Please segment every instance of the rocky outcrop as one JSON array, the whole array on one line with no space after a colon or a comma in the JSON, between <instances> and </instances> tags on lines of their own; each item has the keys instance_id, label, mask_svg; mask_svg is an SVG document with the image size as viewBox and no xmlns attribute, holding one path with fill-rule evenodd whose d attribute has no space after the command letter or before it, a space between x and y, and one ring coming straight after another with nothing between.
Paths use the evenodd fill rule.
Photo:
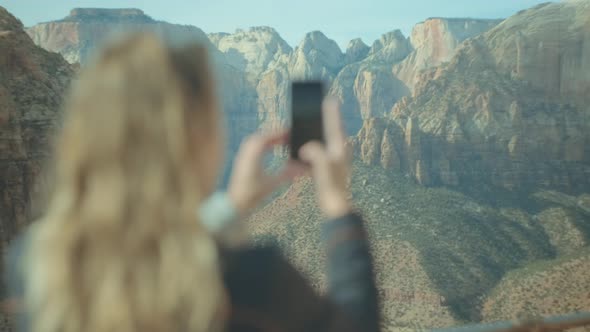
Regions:
<instances>
[{"instance_id":1,"label":"rocky outcrop","mask_svg":"<svg viewBox=\"0 0 590 332\"><path fill-rule=\"evenodd\" d=\"M581 0L537 6L514 16L480 36L465 41L447 64L421 74L420 84L416 85L413 98L402 98L392 110L391 119L408 134L409 123L413 129L416 121L419 128L417 134L421 139L421 146L405 151L406 155L401 158L409 161L403 170L417 176L415 161L421 160L420 172L434 184L471 186L484 183L509 189L520 189L538 186L560 188L567 191L581 190L590 185L587 175L590 170L590 123L588 119L590 112L587 101L590 90L588 71L584 70L590 60L589 31L590 4ZM531 45L552 45L551 51L536 53L522 47L524 39ZM550 56L551 52L560 54L559 59Z\"/></svg>"},{"instance_id":2,"label":"rocky outcrop","mask_svg":"<svg viewBox=\"0 0 590 332\"><path fill-rule=\"evenodd\" d=\"M211 42L212 43L217 47L218 47L219 41L223 38L231 35L228 33L223 32L219 32L217 33L211 33L207 34L208 37Z\"/></svg>"},{"instance_id":3,"label":"rocky outcrop","mask_svg":"<svg viewBox=\"0 0 590 332\"><path fill-rule=\"evenodd\" d=\"M218 34L210 37L214 42L218 49L226 54L227 61L233 66L245 72L250 79L255 81L260 78L261 74L268 69L272 62L276 62L281 56L292 52L292 48L285 42L273 28L267 27L253 27L246 31L239 29L234 34Z\"/></svg>"},{"instance_id":4,"label":"rocky outcrop","mask_svg":"<svg viewBox=\"0 0 590 332\"><path fill-rule=\"evenodd\" d=\"M289 94L290 82L297 80L321 80L329 85L345 63L345 57L336 42L328 38L318 30L307 34L298 46L289 54L279 53L269 65L269 69L261 75L257 87L258 97L258 116L261 127L270 129L281 127L288 121L289 107Z\"/></svg>"},{"instance_id":5,"label":"rocky outcrop","mask_svg":"<svg viewBox=\"0 0 590 332\"><path fill-rule=\"evenodd\" d=\"M289 61L289 71L292 78L297 80L306 79L317 79L331 82L344 65L344 55L335 41L328 38L320 31L314 31L306 34L302 42L295 49Z\"/></svg>"},{"instance_id":6,"label":"rocky outcrop","mask_svg":"<svg viewBox=\"0 0 590 332\"><path fill-rule=\"evenodd\" d=\"M36 46L24 30L22 23L0 6L0 78L0 142L0 255L7 244L21 228L31 221L32 216L30 207L31 197L35 196L41 168L49 154L50 137L56 128L63 95L73 74L71 66L58 54L48 52Z\"/></svg>"},{"instance_id":7,"label":"rocky outcrop","mask_svg":"<svg viewBox=\"0 0 590 332\"><path fill-rule=\"evenodd\" d=\"M381 117L386 114L386 110L390 110L393 105L402 97L406 95L407 91L405 85L394 76L384 67L371 67L369 66L359 71L354 81L353 89L354 97L358 100L360 116L364 119L371 117Z\"/></svg>"},{"instance_id":8,"label":"rocky outcrop","mask_svg":"<svg viewBox=\"0 0 590 332\"><path fill-rule=\"evenodd\" d=\"M370 48L359 38L350 41L347 47L345 54L345 63L349 64L363 60L369 52Z\"/></svg>"},{"instance_id":9,"label":"rocky outcrop","mask_svg":"<svg viewBox=\"0 0 590 332\"><path fill-rule=\"evenodd\" d=\"M382 35L379 39L375 41L370 49L368 56L368 60L372 62L381 62L387 64L394 64L399 62L408 56L413 49L408 39L404 36L400 30L395 30Z\"/></svg>"},{"instance_id":10,"label":"rocky outcrop","mask_svg":"<svg viewBox=\"0 0 590 332\"><path fill-rule=\"evenodd\" d=\"M289 83L289 73L287 67L282 66L264 73L257 86L258 102L258 118L260 126L264 130L269 130L278 129L283 126L288 117L288 111L291 107L288 103Z\"/></svg>"},{"instance_id":11,"label":"rocky outcrop","mask_svg":"<svg viewBox=\"0 0 590 332\"><path fill-rule=\"evenodd\" d=\"M211 50L215 49L203 31L193 26L170 24L165 22L157 21L146 15L139 9L90 9L83 8L72 10L70 15L61 20L38 24L26 30L36 44L50 51L61 53L69 63L83 63L87 62L95 50L116 34L132 31L152 31L172 43L180 44L190 41L196 41L206 44Z\"/></svg>"},{"instance_id":12,"label":"rocky outcrop","mask_svg":"<svg viewBox=\"0 0 590 332\"><path fill-rule=\"evenodd\" d=\"M341 101L343 114L350 134L355 135L360 128L363 120L372 117L383 117L399 99L409 94L409 91L403 82L398 79L391 71L392 65L404 59L412 50L412 46L399 30L384 34L379 40L374 42L367 55L362 61L349 64L338 73L331 88L330 93Z\"/></svg>"},{"instance_id":13,"label":"rocky outcrop","mask_svg":"<svg viewBox=\"0 0 590 332\"><path fill-rule=\"evenodd\" d=\"M410 37L410 41L414 51L402 62L394 66L393 70L396 76L405 83L410 90L413 90L415 84L421 72L426 69L436 67L445 62L447 62L453 57L458 46L467 39L482 34L498 24L503 20L461 19L439 18L431 18L416 25L413 29Z\"/></svg>"},{"instance_id":14,"label":"rocky outcrop","mask_svg":"<svg viewBox=\"0 0 590 332\"><path fill-rule=\"evenodd\" d=\"M257 110L256 77L262 72L277 53L283 51L288 52L291 48L270 28L254 28L249 31L238 31L234 34L217 34L210 36L214 43L210 39L201 29L191 26L172 24L155 20L136 9L74 9L67 17L61 20L39 24L26 30L36 44L48 50L61 53L70 63L80 62L83 66L104 43L122 33L137 31L146 31L154 33L168 44L176 46L195 41L208 48L216 71L219 94L223 102L227 131L229 137L228 154L231 157L244 137L258 129ZM226 178L231 166L231 159L224 173Z\"/></svg>"},{"instance_id":15,"label":"rocky outcrop","mask_svg":"<svg viewBox=\"0 0 590 332\"><path fill-rule=\"evenodd\" d=\"M510 74L513 78L524 82L534 89L542 91L547 97L565 103L574 103L583 107L590 105L590 70L590 19L588 15L590 11L590 2L574 0L563 2L559 4L543 4L521 12L507 20L487 34L486 40L490 49L490 55L497 63L499 68L503 71Z\"/></svg>"}]
</instances>

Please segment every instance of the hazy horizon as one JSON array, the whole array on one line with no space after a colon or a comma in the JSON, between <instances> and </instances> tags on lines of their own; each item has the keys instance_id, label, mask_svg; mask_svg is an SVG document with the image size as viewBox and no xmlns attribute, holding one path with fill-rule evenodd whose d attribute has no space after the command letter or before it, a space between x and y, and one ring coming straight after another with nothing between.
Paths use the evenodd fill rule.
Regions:
<instances>
[{"instance_id":1,"label":"hazy horizon","mask_svg":"<svg viewBox=\"0 0 590 332\"><path fill-rule=\"evenodd\" d=\"M1 0L0 4L22 21L25 26L31 26L41 22L57 20L67 16L72 8L79 7L114 8L138 8L155 19L171 23L193 25L208 33L224 32L231 33L238 29L246 30L253 26L271 26L293 47L298 45L308 31L320 30L328 37L335 40L343 50L351 39L360 38L369 46L385 32L400 29L407 37L414 25L430 17L499 19L508 17L519 11L547 1L543 0L498 0L491 3L482 3L474 4L472 0L418 0L410 2L391 0L349 1L345 4L331 0L322 2L310 0L289 1L281 0L258 0L244 1L226 0L206 1L172 0L165 3L155 0L130 0L126 1L114 0L83 0L79 1L55 0L49 4L44 0ZM277 13L288 13L288 15L277 15Z\"/></svg>"}]
</instances>

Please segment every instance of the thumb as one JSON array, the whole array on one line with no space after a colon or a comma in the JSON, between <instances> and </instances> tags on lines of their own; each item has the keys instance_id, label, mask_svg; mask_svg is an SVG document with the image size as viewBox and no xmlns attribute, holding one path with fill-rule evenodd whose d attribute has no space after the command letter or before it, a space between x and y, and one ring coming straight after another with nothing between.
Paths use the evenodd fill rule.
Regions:
<instances>
[{"instance_id":1,"label":"thumb","mask_svg":"<svg viewBox=\"0 0 590 332\"><path fill-rule=\"evenodd\" d=\"M311 141L302 146L299 151L299 156L303 161L307 162L312 165L312 167L316 166L324 162L327 158L325 150L323 146L320 142L316 141Z\"/></svg>"}]
</instances>

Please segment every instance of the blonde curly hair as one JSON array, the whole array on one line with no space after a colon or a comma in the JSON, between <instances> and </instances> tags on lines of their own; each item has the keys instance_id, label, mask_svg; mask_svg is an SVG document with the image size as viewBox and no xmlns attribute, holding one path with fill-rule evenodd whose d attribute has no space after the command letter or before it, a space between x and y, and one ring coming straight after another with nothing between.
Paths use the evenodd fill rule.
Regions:
<instances>
[{"instance_id":1,"label":"blonde curly hair","mask_svg":"<svg viewBox=\"0 0 590 332\"><path fill-rule=\"evenodd\" d=\"M30 245L24 260L26 284L25 304L31 316L32 332L180 331L212 331L222 326L225 295L214 241L197 220L195 209L210 189L202 165L208 148L204 138L218 135L217 106L206 49L195 45L171 50L150 34L135 34L108 47L94 63L86 68L75 82L65 109L63 127L56 145L54 188L44 215L33 227Z\"/></svg>"}]
</instances>

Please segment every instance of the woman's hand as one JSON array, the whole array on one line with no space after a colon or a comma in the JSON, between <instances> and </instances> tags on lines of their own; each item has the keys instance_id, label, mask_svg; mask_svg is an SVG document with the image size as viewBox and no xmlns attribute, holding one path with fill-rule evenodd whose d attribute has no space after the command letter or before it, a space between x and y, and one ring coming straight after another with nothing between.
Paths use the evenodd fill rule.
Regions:
<instances>
[{"instance_id":1,"label":"woman's hand","mask_svg":"<svg viewBox=\"0 0 590 332\"><path fill-rule=\"evenodd\" d=\"M300 150L300 158L311 165L311 172L315 182L318 200L320 207L327 217L332 218L337 218L352 212L352 207L349 200L350 194L348 189L348 185L350 174L350 154L346 146L346 140L341 121L338 102L334 100L329 99L324 102L323 107L325 145L315 141L306 143Z\"/></svg>"},{"instance_id":2,"label":"woman's hand","mask_svg":"<svg viewBox=\"0 0 590 332\"><path fill-rule=\"evenodd\" d=\"M241 216L245 215L248 211L255 207L266 197L277 189L283 184L302 174L305 170L303 166L289 160L286 165L276 174L269 174L264 169L263 160L265 153L278 146L283 145L287 142L288 136L288 131L280 131L282 132L266 134L261 133L250 136L243 142L234 161L233 168L228 188L228 194L235 206L238 212Z\"/></svg>"}]
</instances>

